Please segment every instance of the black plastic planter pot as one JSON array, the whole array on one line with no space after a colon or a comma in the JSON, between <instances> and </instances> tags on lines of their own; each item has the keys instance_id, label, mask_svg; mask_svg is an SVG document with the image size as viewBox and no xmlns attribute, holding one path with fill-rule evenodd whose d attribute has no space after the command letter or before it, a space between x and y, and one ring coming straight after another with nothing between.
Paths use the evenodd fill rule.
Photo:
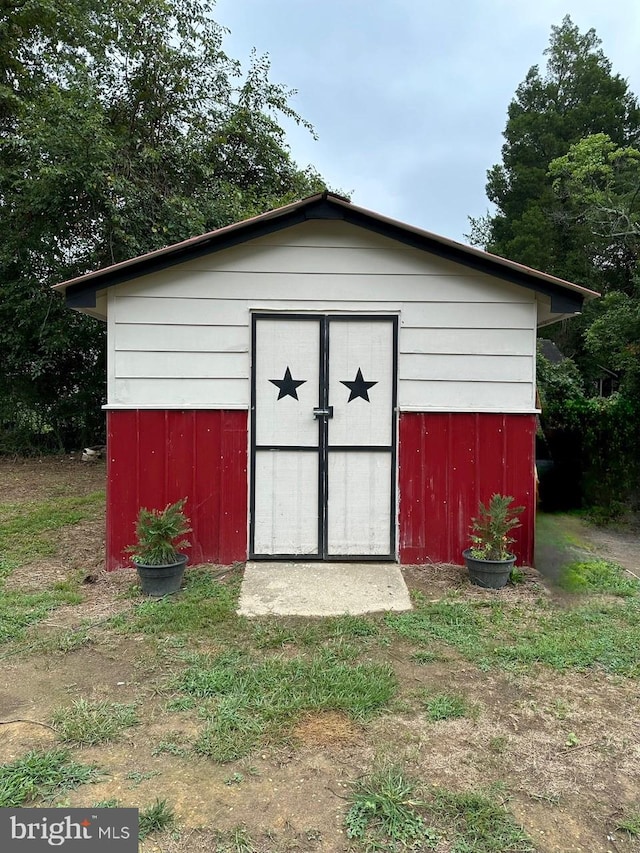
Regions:
<instances>
[{"instance_id":1,"label":"black plastic planter pot","mask_svg":"<svg viewBox=\"0 0 640 853\"><path fill-rule=\"evenodd\" d=\"M463 552L463 556L469 575L471 582L485 588L498 589L504 587L509 579L511 571L515 562L515 556L503 561L497 561L478 559L471 556L471 550L468 549Z\"/></svg>"},{"instance_id":2,"label":"black plastic planter pot","mask_svg":"<svg viewBox=\"0 0 640 853\"><path fill-rule=\"evenodd\" d=\"M188 557L184 554L177 554L175 563L164 565L157 565L151 566L138 563L134 563L139 577L143 593L155 597L160 597L173 594L180 589Z\"/></svg>"}]
</instances>

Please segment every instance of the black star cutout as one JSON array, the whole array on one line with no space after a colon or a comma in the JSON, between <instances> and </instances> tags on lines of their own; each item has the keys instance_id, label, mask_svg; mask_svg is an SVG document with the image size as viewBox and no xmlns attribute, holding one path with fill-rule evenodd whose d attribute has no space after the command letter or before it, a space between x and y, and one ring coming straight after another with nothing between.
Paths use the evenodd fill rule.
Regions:
<instances>
[{"instance_id":1,"label":"black star cutout","mask_svg":"<svg viewBox=\"0 0 640 853\"><path fill-rule=\"evenodd\" d=\"M282 399L283 397L290 396L298 401L297 388L304 383L308 380L293 380L289 367L287 366L282 380L271 379L270 382L279 388L278 400Z\"/></svg>"},{"instance_id":2,"label":"black star cutout","mask_svg":"<svg viewBox=\"0 0 640 853\"><path fill-rule=\"evenodd\" d=\"M364 380L361 369L359 367L354 381L339 381L350 390L349 402L357 398L361 398L368 402L370 402L368 394L368 389L377 384L377 381L372 381L368 382Z\"/></svg>"}]
</instances>

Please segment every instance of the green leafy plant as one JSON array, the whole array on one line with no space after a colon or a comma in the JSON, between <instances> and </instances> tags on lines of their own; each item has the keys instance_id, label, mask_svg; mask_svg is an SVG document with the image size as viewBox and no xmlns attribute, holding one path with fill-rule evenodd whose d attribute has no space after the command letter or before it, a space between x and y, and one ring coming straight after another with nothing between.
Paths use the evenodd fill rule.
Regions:
<instances>
[{"instance_id":1,"label":"green leafy plant","mask_svg":"<svg viewBox=\"0 0 640 853\"><path fill-rule=\"evenodd\" d=\"M476 559L493 560L497 561L509 559L512 555L508 547L516 540L509 535L511 531L520 526L517 516L524 511L524 507L511 507L514 497L497 494L493 494L487 507L480 501L479 508L479 515L472 519L471 530L471 556Z\"/></svg>"},{"instance_id":2,"label":"green leafy plant","mask_svg":"<svg viewBox=\"0 0 640 853\"><path fill-rule=\"evenodd\" d=\"M389 767L357 783L351 796L352 804L344 818L348 837L370 843L370 849L395 849L395 842L412 845L419 839L431 845L436 842L437 837L425 824L420 812L426 804L416 796L416 784L397 768ZM383 845L388 841L392 842L393 846Z\"/></svg>"},{"instance_id":3,"label":"green leafy plant","mask_svg":"<svg viewBox=\"0 0 640 853\"><path fill-rule=\"evenodd\" d=\"M189 520L184 513L185 497L172 504L167 505L163 510L140 508L136 525L136 544L130 546L127 550L135 563L154 566L159 565L166 565L174 562L175 556L181 549L190 547L188 540L182 538L191 531Z\"/></svg>"},{"instance_id":4,"label":"green leafy plant","mask_svg":"<svg viewBox=\"0 0 640 853\"><path fill-rule=\"evenodd\" d=\"M153 805L144 810L140 811L139 822L139 839L142 840L148 836L151 832L161 832L167 829L175 823L175 814L173 810L167 803L166 799L161 800L156 799Z\"/></svg>"}]
</instances>

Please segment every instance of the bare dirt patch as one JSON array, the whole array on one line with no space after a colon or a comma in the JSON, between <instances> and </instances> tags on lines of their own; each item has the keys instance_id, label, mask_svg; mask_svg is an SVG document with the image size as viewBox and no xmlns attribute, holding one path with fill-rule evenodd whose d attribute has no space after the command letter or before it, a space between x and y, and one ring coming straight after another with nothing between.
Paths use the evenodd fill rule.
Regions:
<instances>
[{"instance_id":1,"label":"bare dirt patch","mask_svg":"<svg viewBox=\"0 0 640 853\"><path fill-rule=\"evenodd\" d=\"M2 487L2 502L10 503L40 501L58 497L69 497L89 494L105 487L105 465L104 460L84 464L78 456L54 456L24 459L0 458L0 483Z\"/></svg>"}]
</instances>

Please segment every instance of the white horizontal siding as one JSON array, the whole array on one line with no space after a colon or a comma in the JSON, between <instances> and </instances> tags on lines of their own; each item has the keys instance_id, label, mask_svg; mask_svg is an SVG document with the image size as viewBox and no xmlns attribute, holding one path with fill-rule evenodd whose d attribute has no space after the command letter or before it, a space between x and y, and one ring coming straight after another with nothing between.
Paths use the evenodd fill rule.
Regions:
<instances>
[{"instance_id":1,"label":"white horizontal siding","mask_svg":"<svg viewBox=\"0 0 640 853\"><path fill-rule=\"evenodd\" d=\"M461 378L470 381L499 382L532 382L533 360L528 356L476 356L440 354L405 354L401 353L399 357L399 374L406 380L420 380L457 381Z\"/></svg>"},{"instance_id":2,"label":"white horizontal siding","mask_svg":"<svg viewBox=\"0 0 640 853\"><path fill-rule=\"evenodd\" d=\"M400 314L398 406L409 410L494 411L530 411L534 409L535 295L529 291L342 223L307 223L223 252L216 253L113 288L109 291L109 405L116 407L157 407L248 408L250 399L250 310L344 313L377 313Z\"/></svg>"},{"instance_id":3,"label":"white horizontal siding","mask_svg":"<svg viewBox=\"0 0 640 853\"><path fill-rule=\"evenodd\" d=\"M349 302L389 300L390 296L406 302L426 303L480 303L491 309L497 303L513 303L514 316L519 316L517 311L531 304L533 297L526 292L479 274L466 274L466 270L446 274L389 272L373 274L359 271L340 274L297 272L273 272L186 270L181 270L179 298L183 300L201 300L215 286L216 292L228 294L226 298L240 300L256 299L263 295L269 300L315 300L320 292L324 298L339 301L345 298L344 285L346 280L349 284ZM126 298L138 297L162 299L176 297L175 271L167 270L156 274L146 284L143 278L128 285Z\"/></svg>"}]
</instances>

